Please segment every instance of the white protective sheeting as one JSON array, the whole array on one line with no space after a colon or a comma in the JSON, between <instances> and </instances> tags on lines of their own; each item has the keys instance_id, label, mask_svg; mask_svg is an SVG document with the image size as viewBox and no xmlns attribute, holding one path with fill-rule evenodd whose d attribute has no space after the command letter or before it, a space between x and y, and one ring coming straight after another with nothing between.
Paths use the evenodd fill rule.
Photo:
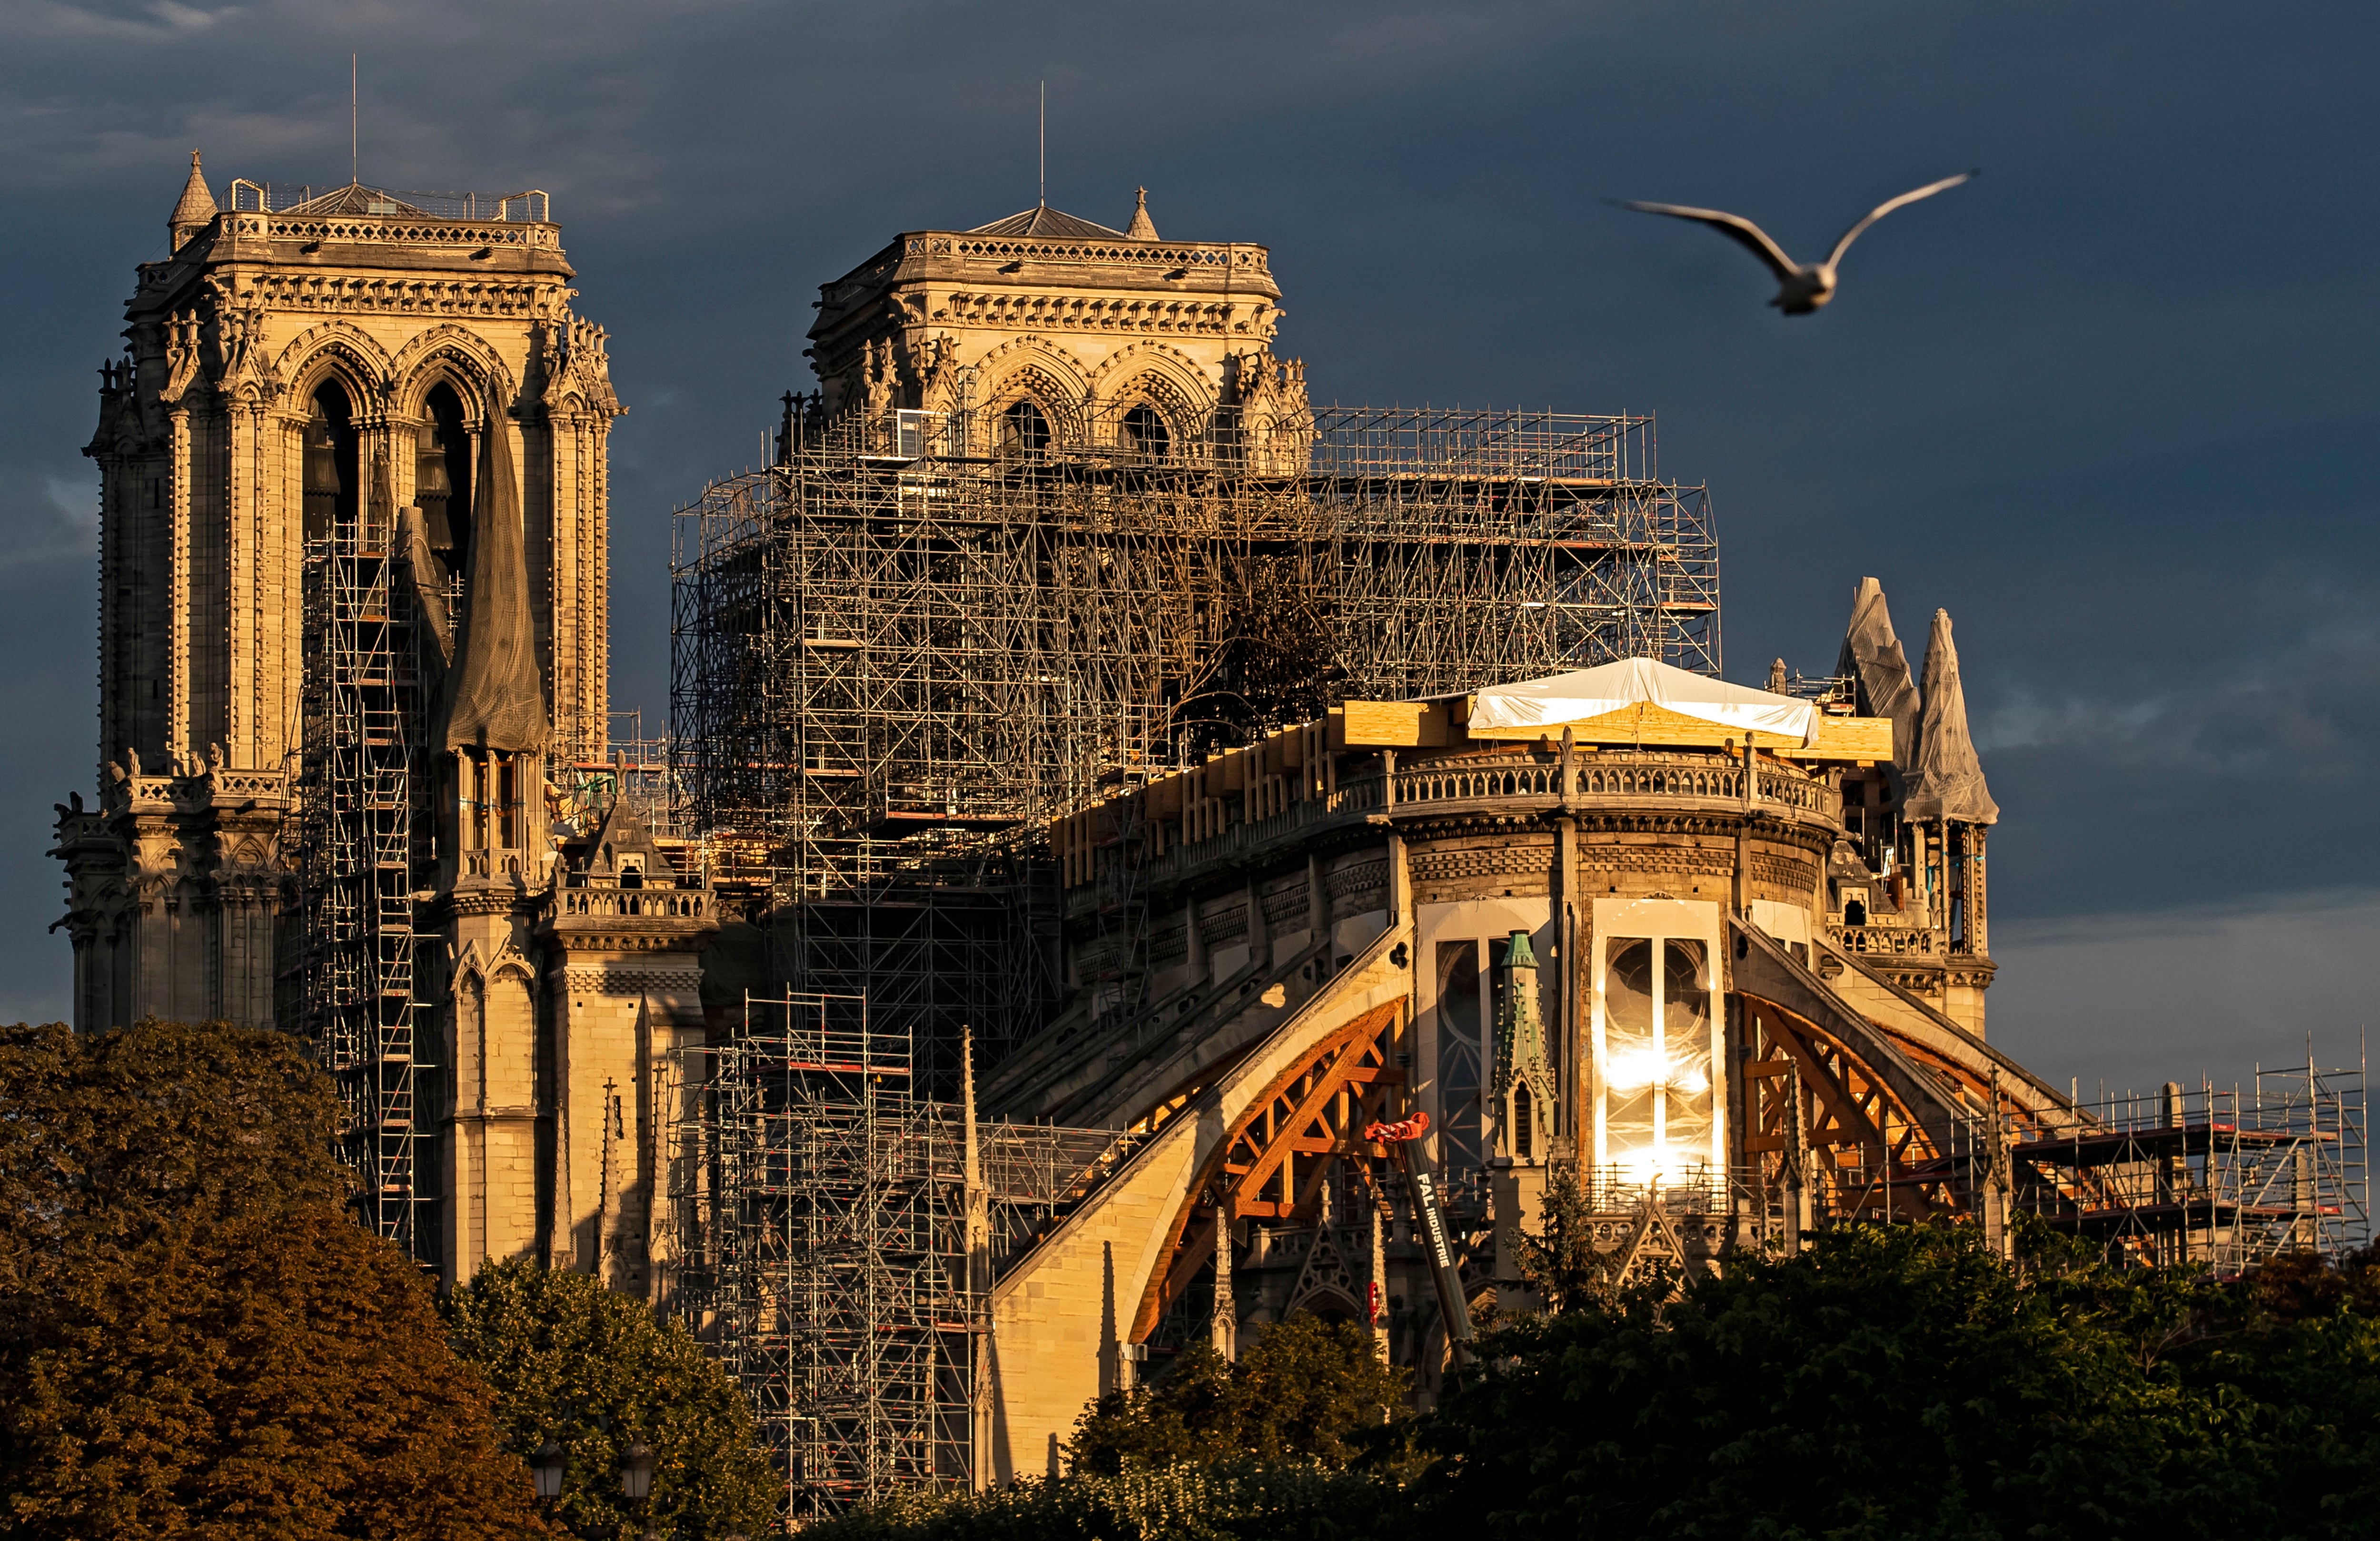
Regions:
<instances>
[{"instance_id":1,"label":"white protective sheeting","mask_svg":"<svg viewBox=\"0 0 2380 1541\"><path fill-rule=\"evenodd\" d=\"M1472 732L1488 737L1539 729L1558 733L1561 726L1645 703L1727 728L1791 739L1805 746L1815 731L1819 713L1813 703L1707 677L1650 659L1637 658L1541 679L1483 689L1476 694L1469 721Z\"/></svg>"}]
</instances>

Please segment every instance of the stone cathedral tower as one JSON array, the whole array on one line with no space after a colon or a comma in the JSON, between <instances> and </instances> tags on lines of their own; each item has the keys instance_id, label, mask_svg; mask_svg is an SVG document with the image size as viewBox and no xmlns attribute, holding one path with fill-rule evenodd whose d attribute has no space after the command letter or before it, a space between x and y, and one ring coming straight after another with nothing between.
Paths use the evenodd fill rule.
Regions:
<instances>
[{"instance_id":1,"label":"stone cathedral tower","mask_svg":"<svg viewBox=\"0 0 2380 1541\"><path fill-rule=\"evenodd\" d=\"M58 853L67 867L77 1026L89 1030L152 1016L282 1025L309 1034L344 1086L369 1219L455 1279L485 1256L536 1253L646 1285L644 1223L657 1152L641 1111L695 994L695 899L566 906L565 887L678 886L630 813L581 794L606 745L607 439L617 413L601 330L573 315L573 274L542 195L402 195L354 184L324 190L234 181L219 201L193 158L164 260L140 265L121 360L103 367L99 429L87 450L102 474L99 804L61 808Z\"/></svg>"}]
</instances>

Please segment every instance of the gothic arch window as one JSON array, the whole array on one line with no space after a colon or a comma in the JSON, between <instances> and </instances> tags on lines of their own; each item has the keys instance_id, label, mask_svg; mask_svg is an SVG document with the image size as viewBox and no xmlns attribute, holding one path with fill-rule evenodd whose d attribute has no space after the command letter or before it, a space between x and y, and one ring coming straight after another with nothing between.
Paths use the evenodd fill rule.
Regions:
<instances>
[{"instance_id":1,"label":"gothic arch window","mask_svg":"<svg viewBox=\"0 0 2380 1541\"><path fill-rule=\"evenodd\" d=\"M1439 943L1437 1062L1441 1123L1440 1164L1444 1171L1475 1173L1486 1167L1483 1091L1487 1092L1482 988L1478 941L1469 939Z\"/></svg>"},{"instance_id":2,"label":"gothic arch window","mask_svg":"<svg viewBox=\"0 0 2380 1541\"><path fill-rule=\"evenodd\" d=\"M358 511L358 442L351 400L346 388L334 378L321 383L309 399L309 415L303 431L303 539L310 543L329 538L343 522L352 524Z\"/></svg>"},{"instance_id":3,"label":"gothic arch window","mask_svg":"<svg viewBox=\"0 0 2380 1541\"><path fill-rule=\"evenodd\" d=\"M1049 452L1052 436L1048 418L1034 401L1026 398L1012 405L1002 413L1000 420L1001 448L1003 454L1038 456Z\"/></svg>"},{"instance_id":4,"label":"gothic arch window","mask_svg":"<svg viewBox=\"0 0 2380 1541\"><path fill-rule=\"evenodd\" d=\"M1119 431L1119 447L1128 455L1148 459L1161 459L1170 453L1171 434L1164 419L1153 406L1144 401L1127 410L1122 419Z\"/></svg>"},{"instance_id":5,"label":"gothic arch window","mask_svg":"<svg viewBox=\"0 0 2380 1541\"><path fill-rule=\"evenodd\" d=\"M450 573L462 571L468 553L472 466L469 435L462 400L453 384L442 381L426 394L423 405L428 422L419 431L414 504L422 510L430 545L446 561Z\"/></svg>"}]
</instances>

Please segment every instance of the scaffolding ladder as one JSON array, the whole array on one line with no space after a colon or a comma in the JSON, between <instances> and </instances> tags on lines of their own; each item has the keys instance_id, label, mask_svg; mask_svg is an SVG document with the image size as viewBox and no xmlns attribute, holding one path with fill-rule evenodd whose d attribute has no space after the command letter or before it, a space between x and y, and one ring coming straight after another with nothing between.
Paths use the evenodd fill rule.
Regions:
<instances>
[{"instance_id":1,"label":"scaffolding ladder","mask_svg":"<svg viewBox=\"0 0 2380 1541\"><path fill-rule=\"evenodd\" d=\"M358 510L308 548L305 571L305 674L300 769L298 932L287 997L296 1022L340 1087L345 1114L340 1150L359 1179L358 1202L367 1222L419 1259L431 1257L434 1242L419 1220L424 1201L417 1162L415 892L418 887L415 760L423 736L423 705L409 588L402 563L391 551L385 511Z\"/></svg>"}]
</instances>

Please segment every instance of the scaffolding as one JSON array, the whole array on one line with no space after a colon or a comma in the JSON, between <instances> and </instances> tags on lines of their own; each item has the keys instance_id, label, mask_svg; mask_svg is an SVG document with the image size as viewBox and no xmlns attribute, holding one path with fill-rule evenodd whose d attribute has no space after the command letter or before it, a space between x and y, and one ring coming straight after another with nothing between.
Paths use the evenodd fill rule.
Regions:
<instances>
[{"instance_id":1,"label":"scaffolding","mask_svg":"<svg viewBox=\"0 0 2380 1541\"><path fill-rule=\"evenodd\" d=\"M419 1258L433 1255L436 1227L422 1217L434 1195L423 1193L417 1156L414 895L425 878L426 842L418 840L415 765L423 723L416 634L403 562L389 550L388 527L360 509L343 513L307 549L304 570L305 658L299 787L298 921L294 954L284 970L285 1008L341 1089L345 1114L341 1154L360 1178L358 1201L369 1223Z\"/></svg>"},{"instance_id":2,"label":"scaffolding","mask_svg":"<svg viewBox=\"0 0 2380 1541\"><path fill-rule=\"evenodd\" d=\"M2370 1239L2370 1190L2363 1066L2322 1070L2310 1057L2304 1068L2257 1071L2249 1084L2223 1089L2204 1079L2194 1089L2168 1082L2157 1093L2112 1096L2078 1106L2083 1116L2066 1133L2011 1145L2018 1206L2128 1260L2158 1265L2202 1264L2228 1278L2283 1253L2312 1252L2334 1256Z\"/></svg>"},{"instance_id":3,"label":"scaffolding","mask_svg":"<svg viewBox=\"0 0 2380 1541\"><path fill-rule=\"evenodd\" d=\"M1712 673L1719 666L1718 549L1705 490L1659 480L1649 418L1337 407L1262 426L1220 410L1198 434L1172 443L1087 405L1029 443L999 444L978 415L912 412L820 420L789 412L777 465L715 483L677 516L674 535L672 723L680 830L702 840L715 883L771 917L771 977L794 990L868 994L879 1010L918 1023L926 1072L946 1095L962 1017L993 1061L1045 1019L1057 994L1057 899L1035 844L1048 817L1353 698L1445 692L1639 655ZM1121 953L1139 947L1135 893L1116 892L1101 904ZM1146 972L1120 955L1111 972L1127 983Z\"/></svg>"},{"instance_id":4,"label":"scaffolding","mask_svg":"<svg viewBox=\"0 0 2380 1541\"><path fill-rule=\"evenodd\" d=\"M964 1486L972 1479L992 1269L1031 1245L1120 1164L1131 1147L1113 1132L974 1122L965 1106L919 1097L913 1036L855 996L794 994L747 1000L722 1043L691 1052L709 1057L709 1077L697 1116L673 1129L674 1209L683 1225L681 1284L673 1304L750 1398L764 1439L777 1460L795 1518L828 1515L901 1488Z\"/></svg>"}]
</instances>

